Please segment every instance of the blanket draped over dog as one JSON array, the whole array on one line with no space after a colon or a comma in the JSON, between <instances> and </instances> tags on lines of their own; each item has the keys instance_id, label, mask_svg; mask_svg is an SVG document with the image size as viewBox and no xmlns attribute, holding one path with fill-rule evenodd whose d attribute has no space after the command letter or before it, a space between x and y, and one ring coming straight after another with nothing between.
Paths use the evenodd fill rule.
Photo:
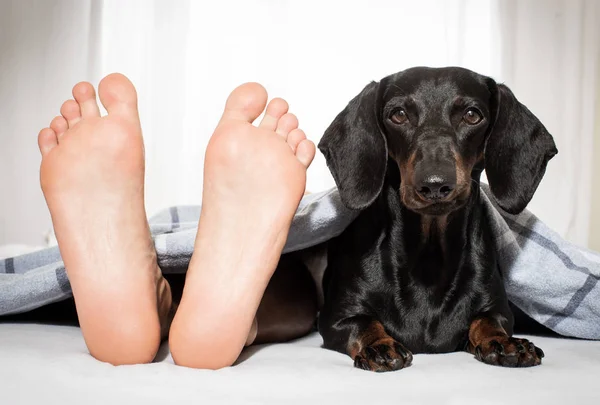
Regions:
<instances>
[{"instance_id":1,"label":"blanket draped over dog","mask_svg":"<svg viewBox=\"0 0 600 405\"><path fill-rule=\"evenodd\" d=\"M518 215L510 215L495 205L487 186L482 185L482 196L496 240L499 263L509 300L537 322L562 335L590 339L600 339L600 255L575 246L565 241L527 210ZM25 312L72 296L70 286L58 248L54 247L17 257L0 260L0 315ZM284 253L299 250L322 243L340 234L359 213L344 207L336 188L321 193L306 195L301 202L293 221ZM162 273L184 272L192 255L200 207L196 206L172 207L151 218L150 224Z\"/></svg>"}]
</instances>

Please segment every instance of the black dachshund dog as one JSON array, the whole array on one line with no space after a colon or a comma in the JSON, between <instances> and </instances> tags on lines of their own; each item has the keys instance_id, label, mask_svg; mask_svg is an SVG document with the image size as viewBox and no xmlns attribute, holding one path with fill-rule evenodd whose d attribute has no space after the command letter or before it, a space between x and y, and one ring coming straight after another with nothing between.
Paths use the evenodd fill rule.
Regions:
<instances>
[{"instance_id":1,"label":"black dachshund dog","mask_svg":"<svg viewBox=\"0 0 600 405\"><path fill-rule=\"evenodd\" d=\"M493 196L501 208L510 213L520 213L530 201L544 174L547 163L557 152L552 136L532 113L518 101L510 90L492 79L461 68L433 68L417 67L394 74L366 86L333 121L319 144L346 206L360 211L359 216L343 233L328 243L328 262L323 284L325 299L319 316L318 325L325 347L350 355L356 367L376 371L397 370L412 364L412 353L439 353L466 350L484 363L510 367L527 367L541 364L543 351L527 340L513 337L513 320L496 257L495 246L480 196L480 174L485 170Z\"/></svg>"}]
</instances>

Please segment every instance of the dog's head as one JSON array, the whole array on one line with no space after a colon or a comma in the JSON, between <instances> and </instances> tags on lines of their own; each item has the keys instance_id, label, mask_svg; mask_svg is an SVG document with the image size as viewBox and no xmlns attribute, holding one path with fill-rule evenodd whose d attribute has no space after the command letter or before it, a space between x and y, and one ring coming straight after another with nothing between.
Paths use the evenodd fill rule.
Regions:
<instances>
[{"instance_id":1,"label":"dog's head","mask_svg":"<svg viewBox=\"0 0 600 405\"><path fill-rule=\"evenodd\" d=\"M401 181L399 192L404 205L417 213L429 215L444 215L464 205L469 197L473 180L477 183L481 171L485 168L492 192L499 205L511 214L521 212L530 201L543 176L547 163L557 152L553 139L538 119L523 105L519 102L508 88L492 79L461 68L433 68L417 67L394 74L366 86L335 119L326 131L319 145L336 182L343 202L350 208L363 209L373 203L382 190L389 157L398 164Z\"/></svg>"}]
</instances>

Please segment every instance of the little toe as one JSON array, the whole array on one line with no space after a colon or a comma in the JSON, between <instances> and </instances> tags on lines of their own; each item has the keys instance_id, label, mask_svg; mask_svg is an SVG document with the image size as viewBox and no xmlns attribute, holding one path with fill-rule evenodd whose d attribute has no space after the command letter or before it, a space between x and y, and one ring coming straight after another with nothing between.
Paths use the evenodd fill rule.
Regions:
<instances>
[{"instance_id":1,"label":"little toe","mask_svg":"<svg viewBox=\"0 0 600 405\"><path fill-rule=\"evenodd\" d=\"M86 82L81 82L73 87L72 93L75 99L79 104L81 112L83 119L91 118L100 116L100 112L96 100L96 94L94 88L90 83Z\"/></svg>"},{"instance_id":2,"label":"little toe","mask_svg":"<svg viewBox=\"0 0 600 405\"><path fill-rule=\"evenodd\" d=\"M277 126L276 133L283 137L285 139L287 139L290 132L298 128L298 119L294 114L290 113L286 113L278 120Z\"/></svg>"},{"instance_id":3,"label":"little toe","mask_svg":"<svg viewBox=\"0 0 600 405\"><path fill-rule=\"evenodd\" d=\"M301 163L307 168L309 167L313 160L316 152L316 148L313 142L307 139L303 139L298 145L296 151L296 156Z\"/></svg>"},{"instance_id":4,"label":"little toe","mask_svg":"<svg viewBox=\"0 0 600 405\"><path fill-rule=\"evenodd\" d=\"M239 120L251 123L259 117L264 110L267 99L267 93L263 86L257 83L245 83L234 89L227 99L226 105L222 116L221 121L228 120Z\"/></svg>"},{"instance_id":5,"label":"little toe","mask_svg":"<svg viewBox=\"0 0 600 405\"><path fill-rule=\"evenodd\" d=\"M278 128L278 123L282 117L286 114L289 108L288 103L284 100L280 98L276 98L270 101L266 109L265 114L260 124L260 128L268 129L269 130L274 131Z\"/></svg>"},{"instance_id":6,"label":"little toe","mask_svg":"<svg viewBox=\"0 0 600 405\"><path fill-rule=\"evenodd\" d=\"M50 152L54 147L58 145L58 140L57 135L53 129L49 128L44 128L39 132L38 137L38 145L43 157Z\"/></svg>"},{"instance_id":7,"label":"little toe","mask_svg":"<svg viewBox=\"0 0 600 405\"><path fill-rule=\"evenodd\" d=\"M70 99L64 102L60 110L61 114L66 120L68 124L69 128L70 128L77 124L81 119L81 113L79 105L75 100Z\"/></svg>"},{"instance_id":8,"label":"little toe","mask_svg":"<svg viewBox=\"0 0 600 405\"><path fill-rule=\"evenodd\" d=\"M129 79L123 75L118 73L113 73L102 79L99 85L98 90L100 100L107 111L109 115L114 114L133 121L139 121L139 117L137 109L137 93L135 88Z\"/></svg>"},{"instance_id":9,"label":"little toe","mask_svg":"<svg viewBox=\"0 0 600 405\"><path fill-rule=\"evenodd\" d=\"M51 122L50 124L50 128L54 131L58 139L60 139L60 138L68 128L68 124L65 118L61 115L60 116L56 116Z\"/></svg>"},{"instance_id":10,"label":"little toe","mask_svg":"<svg viewBox=\"0 0 600 405\"><path fill-rule=\"evenodd\" d=\"M306 136L303 130L296 128L291 131L287 137L287 142L293 151L295 153L296 153L298 145L304 140L306 139Z\"/></svg>"}]
</instances>

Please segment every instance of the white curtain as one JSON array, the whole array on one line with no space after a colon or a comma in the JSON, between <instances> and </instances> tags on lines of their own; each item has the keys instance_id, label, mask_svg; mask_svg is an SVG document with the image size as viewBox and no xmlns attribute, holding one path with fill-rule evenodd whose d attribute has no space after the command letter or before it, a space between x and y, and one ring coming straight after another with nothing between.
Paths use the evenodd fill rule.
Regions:
<instances>
[{"instance_id":1,"label":"white curtain","mask_svg":"<svg viewBox=\"0 0 600 405\"><path fill-rule=\"evenodd\" d=\"M0 0L0 245L11 244L43 245L45 237L51 228L51 221L39 185L39 169L40 157L37 148L37 134L40 129L49 125L50 120L58 114L61 103L71 96L70 91L73 84L80 80L88 78L98 60L94 37L99 21L94 16L99 15L99 3L75 0L67 1Z\"/></svg>"},{"instance_id":2,"label":"white curtain","mask_svg":"<svg viewBox=\"0 0 600 405\"><path fill-rule=\"evenodd\" d=\"M597 91L600 77L600 2L590 1L536 0L532 1L498 0L501 50L499 61L501 77L514 90L517 97L535 113L554 136L559 153L549 164L546 176L529 208L563 236L583 246L587 245L590 228L590 215L592 207L593 149L595 116L600 95Z\"/></svg>"},{"instance_id":3,"label":"white curtain","mask_svg":"<svg viewBox=\"0 0 600 405\"><path fill-rule=\"evenodd\" d=\"M147 142L148 177L148 212L173 204L194 204L201 200L201 177L204 149L218 119L228 92L244 81L257 81L265 85L271 96L286 97L308 136L316 142L333 118L369 81L414 65L434 65L461 64L486 73L493 73L490 24L490 2L432 1L417 2L392 0L364 1L256 1L186 2L105 0L102 15L102 74L114 71L125 71L139 87L144 130ZM320 154L308 173L308 189L315 192L334 185L323 158Z\"/></svg>"},{"instance_id":4,"label":"white curtain","mask_svg":"<svg viewBox=\"0 0 600 405\"><path fill-rule=\"evenodd\" d=\"M268 0L240 1L90 0L86 1L54 1L54 10L72 10L76 2L76 16L50 28L55 40L44 42L48 61L29 65L26 73L14 68L2 83L15 81L15 75L25 84L29 76L44 77L54 92L43 100L44 108L34 112L31 128L13 118L12 125L20 128L30 149L37 129L53 118L47 108L57 111L61 98L67 97L71 84L84 79L96 83L105 74L115 71L126 73L137 85L146 144L147 170L147 212L151 214L168 205L201 203L203 151L218 119L229 91L246 80L262 82L272 96L286 97L309 137L316 142L336 114L370 81L414 65L460 65L505 82L546 125L555 138L561 153L550 163L549 172L531 206L534 212L565 237L585 246L589 222L594 100L593 90L598 76L599 11L595 1L531 1L457 0L401 1L397 0L345 1ZM308 173L308 190L317 192L334 184L320 153ZM0 94L1 106L12 97L23 100L27 92L12 87ZM11 134L0 132L1 140L25 145ZM30 214L11 202L22 220ZM47 30L34 31L30 36L48 37ZM33 6L29 13L48 13ZM26 110L26 101L21 101L21 114ZM83 69L70 68L79 62Z\"/></svg>"}]
</instances>

